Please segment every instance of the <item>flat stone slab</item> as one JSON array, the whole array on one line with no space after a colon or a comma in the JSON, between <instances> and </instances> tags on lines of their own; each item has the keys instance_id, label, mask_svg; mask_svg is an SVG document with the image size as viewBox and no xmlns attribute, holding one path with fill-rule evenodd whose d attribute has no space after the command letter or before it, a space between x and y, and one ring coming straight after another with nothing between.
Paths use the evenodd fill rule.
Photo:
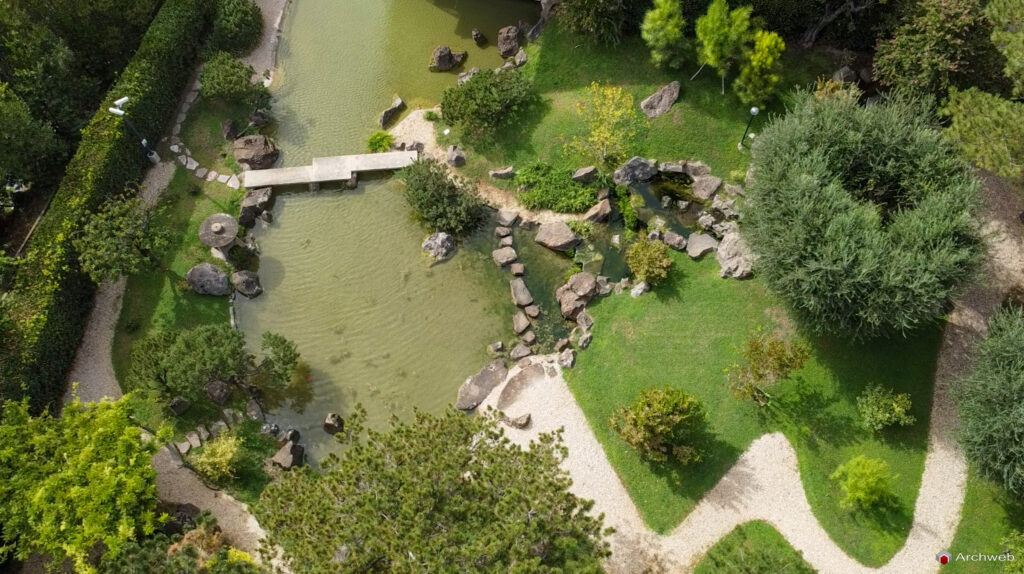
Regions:
<instances>
[{"instance_id":1,"label":"flat stone slab","mask_svg":"<svg viewBox=\"0 0 1024 574\"><path fill-rule=\"evenodd\" d=\"M226 184L229 188L234 189L239 189L240 185L239 179L236 175L232 175L228 180Z\"/></svg>"},{"instance_id":2,"label":"flat stone slab","mask_svg":"<svg viewBox=\"0 0 1024 574\"><path fill-rule=\"evenodd\" d=\"M186 439L193 448L198 448L203 444L197 432L193 431L186 433Z\"/></svg>"},{"instance_id":3,"label":"flat stone slab","mask_svg":"<svg viewBox=\"0 0 1024 574\"><path fill-rule=\"evenodd\" d=\"M231 176L230 176L226 174L222 174L217 177L217 180L219 183L226 184L229 180Z\"/></svg>"},{"instance_id":4,"label":"flat stone slab","mask_svg":"<svg viewBox=\"0 0 1024 574\"><path fill-rule=\"evenodd\" d=\"M468 378L459 389L456 408L462 410L471 410L476 408L490 393L493 389L503 381L507 375L507 370L502 361L499 359L494 361L475 375Z\"/></svg>"},{"instance_id":5,"label":"flat stone slab","mask_svg":"<svg viewBox=\"0 0 1024 574\"><path fill-rule=\"evenodd\" d=\"M499 396L496 406L498 410L504 410L513 404L520 394L524 390L536 382L545 379L545 372L543 366L539 364L533 364L523 369L511 378L504 388Z\"/></svg>"},{"instance_id":6,"label":"flat stone slab","mask_svg":"<svg viewBox=\"0 0 1024 574\"><path fill-rule=\"evenodd\" d=\"M690 235L687 241L686 249L687 253L690 257L695 259L700 257L709 252L714 251L719 247L719 241L710 235L701 233L699 234L695 233Z\"/></svg>"}]
</instances>

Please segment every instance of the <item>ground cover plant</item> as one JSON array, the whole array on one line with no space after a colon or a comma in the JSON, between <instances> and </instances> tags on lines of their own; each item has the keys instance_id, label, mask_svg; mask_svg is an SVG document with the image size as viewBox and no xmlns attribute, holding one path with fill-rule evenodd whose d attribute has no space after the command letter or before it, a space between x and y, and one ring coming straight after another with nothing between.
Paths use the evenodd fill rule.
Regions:
<instances>
[{"instance_id":1,"label":"ground cover plant","mask_svg":"<svg viewBox=\"0 0 1024 574\"><path fill-rule=\"evenodd\" d=\"M771 526L763 522L755 521L738 526L728 535L712 547L696 567L695 574L759 574L774 573L797 574L813 574L817 572L807 564L799 553Z\"/></svg>"},{"instance_id":2,"label":"ground cover plant","mask_svg":"<svg viewBox=\"0 0 1024 574\"><path fill-rule=\"evenodd\" d=\"M902 546L909 531L925 455L932 383L939 338L939 329L926 330L911 338L852 343L801 332L810 347L810 357L802 368L774 386L770 407L734 398L723 371L735 363L752 330L791 332L794 328L760 278L742 282L721 280L714 260L690 261L685 255L671 253L675 262L671 276L651 293L638 299L619 297L604 298L590 309L595 321L593 342L565 378L646 523L658 532L668 532L683 519L703 493L712 488L754 439L770 431L782 431L797 451L802 481L814 514L838 545L868 566L885 563ZM653 466L617 436L607 421L619 407L631 404L642 390L669 385L697 398L708 412L709 439L699 468L669 463ZM859 455L884 460L897 477L892 481L893 505L866 511L841 508L842 489L828 477L838 466ZM872 382L911 395L915 425L872 433L862 426L856 399Z\"/></svg>"}]
</instances>

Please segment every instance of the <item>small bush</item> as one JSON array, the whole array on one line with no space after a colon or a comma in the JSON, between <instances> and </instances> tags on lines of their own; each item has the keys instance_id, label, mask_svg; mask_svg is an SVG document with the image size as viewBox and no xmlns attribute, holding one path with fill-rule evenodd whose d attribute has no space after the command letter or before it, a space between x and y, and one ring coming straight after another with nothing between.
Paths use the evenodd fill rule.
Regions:
<instances>
[{"instance_id":1,"label":"small bush","mask_svg":"<svg viewBox=\"0 0 1024 574\"><path fill-rule=\"evenodd\" d=\"M589 221L576 221L575 220L567 222L568 227L577 235L585 239L589 239L593 235L595 227L593 222Z\"/></svg>"},{"instance_id":2,"label":"small bush","mask_svg":"<svg viewBox=\"0 0 1024 574\"><path fill-rule=\"evenodd\" d=\"M389 132L383 131L379 131L370 136L367 146L368 151L375 153L385 152L390 151L393 144L393 137Z\"/></svg>"},{"instance_id":3,"label":"small bush","mask_svg":"<svg viewBox=\"0 0 1024 574\"><path fill-rule=\"evenodd\" d=\"M434 122L440 119L440 116L433 110L427 110L423 116L426 121Z\"/></svg>"},{"instance_id":4,"label":"small bush","mask_svg":"<svg viewBox=\"0 0 1024 574\"><path fill-rule=\"evenodd\" d=\"M891 389L885 388L872 384L857 399L858 410L861 416L863 426L869 430L877 432L890 425L908 426L914 424L916 419L910 412L912 405L910 395L906 393L897 394Z\"/></svg>"},{"instance_id":5,"label":"small bush","mask_svg":"<svg viewBox=\"0 0 1024 574\"><path fill-rule=\"evenodd\" d=\"M228 102L245 102L254 109L265 108L269 102L269 92L263 84L251 82L254 71L252 67L243 63L226 52L218 52L206 63L200 75L201 94L204 98L221 100Z\"/></svg>"},{"instance_id":6,"label":"small bush","mask_svg":"<svg viewBox=\"0 0 1024 574\"><path fill-rule=\"evenodd\" d=\"M631 407L622 407L614 413L610 421L611 428L628 444L639 451L642 456L654 462L665 462L671 458L683 464L700 461L702 454L696 443L706 434L706 415L702 406L697 399L677 389L667 387L663 389L648 389L642 393Z\"/></svg>"},{"instance_id":7,"label":"small bush","mask_svg":"<svg viewBox=\"0 0 1024 574\"><path fill-rule=\"evenodd\" d=\"M460 86L453 86L444 90L441 100L441 106L443 117L448 123L461 129L467 137L479 139L490 134L497 128L512 122L519 116L521 112L536 100L537 94L531 81L524 76L517 70L509 70L498 73L477 73Z\"/></svg>"},{"instance_id":8,"label":"small bush","mask_svg":"<svg viewBox=\"0 0 1024 574\"><path fill-rule=\"evenodd\" d=\"M863 455L859 455L840 465L830 477L831 480L838 483L844 494L840 502L842 508L855 508L867 509L877 506L885 505L891 502L892 496L890 484L897 477L890 473L888 464L883 460L867 458Z\"/></svg>"},{"instance_id":9,"label":"small bush","mask_svg":"<svg viewBox=\"0 0 1024 574\"><path fill-rule=\"evenodd\" d=\"M571 31L589 40L615 46L620 40L623 26L628 12L622 0L563 0L558 8L559 20Z\"/></svg>"},{"instance_id":10,"label":"small bush","mask_svg":"<svg viewBox=\"0 0 1024 574\"><path fill-rule=\"evenodd\" d=\"M537 162L517 172L514 182L524 190L518 193L519 203L528 209L535 210L549 209L561 213L580 213L590 208L597 200L597 191L595 186L587 186L571 180L571 172L564 170L558 170L547 164Z\"/></svg>"},{"instance_id":11,"label":"small bush","mask_svg":"<svg viewBox=\"0 0 1024 574\"><path fill-rule=\"evenodd\" d=\"M668 252L668 248L662 241L652 241L642 236L627 249L626 262L636 279L647 283L652 286L657 284L668 277L668 272L672 265L672 260Z\"/></svg>"},{"instance_id":12,"label":"small bush","mask_svg":"<svg viewBox=\"0 0 1024 574\"><path fill-rule=\"evenodd\" d=\"M421 159L400 171L397 176L406 183L405 198L414 211L416 218L437 230L446 232L456 236L463 236L475 230L484 220L484 204L476 195L468 182L458 177L450 176L445 167L432 159Z\"/></svg>"},{"instance_id":13,"label":"small bush","mask_svg":"<svg viewBox=\"0 0 1024 574\"><path fill-rule=\"evenodd\" d=\"M244 55L253 49L260 41L263 23L261 9L251 0L216 0L216 11L209 40L209 46L212 51L225 51L237 56Z\"/></svg>"},{"instance_id":14,"label":"small bush","mask_svg":"<svg viewBox=\"0 0 1024 574\"><path fill-rule=\"evenodd\" d=\"M770 405L771 397L766 388L786 379L794 372L800 369L810 357L810 348L803 342L789 342L776 333L766 333L758 327L748 338L746 347L741 353L745 361L744 365L734 365L726 370L730 389L735 396L742 399L752 399L762 406Z\"/></svg>"},{"instance_id":15,"label":"small bush","mask_svg":"<svg viewBox=\"0 0 1024 574\"><path fill-rule=\"evenodd\" d=\"M215 483L222 483L236 477L239 465L243 462L244 456L241 440L236 436L226 433L207 442L191 459L192 464L198 472Z\"/></svg>"}]
</instances>

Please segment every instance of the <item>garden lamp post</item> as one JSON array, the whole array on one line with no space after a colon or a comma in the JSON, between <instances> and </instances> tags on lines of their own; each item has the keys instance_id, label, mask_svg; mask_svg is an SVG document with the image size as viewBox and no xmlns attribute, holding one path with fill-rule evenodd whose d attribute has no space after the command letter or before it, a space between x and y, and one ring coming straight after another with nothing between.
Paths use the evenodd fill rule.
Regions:
<instances>
[{"instance_id":1,"label":"garden lamp post","mask_svg":"<svg viewBox=\"0 0 1024 574\"><path fill-rule=\"evenodd\" d=\"M147 158L154 164L159 163L160 159L156 151L150 147L148 142L139 132L121 107L129 101L129 97L122 97L114 102L114 107L108 108L108 112L116 116L122 117L125 123L131 131L141 142L142 146L146 152Z\"/></svg>"},{"instance_id":2,"label":"garden lamp post","mask_svg":"<svg viewBox=\"0 0 1024 574\"><path fill-rule=\"evenodd\" d=\"M743 135L737 146L738 150L742 151L743 145L748 133L754 117L758 115L760 111L758 107L755 106L750 108L750 118L747 124Z\"/></svg>"}]
</instances>

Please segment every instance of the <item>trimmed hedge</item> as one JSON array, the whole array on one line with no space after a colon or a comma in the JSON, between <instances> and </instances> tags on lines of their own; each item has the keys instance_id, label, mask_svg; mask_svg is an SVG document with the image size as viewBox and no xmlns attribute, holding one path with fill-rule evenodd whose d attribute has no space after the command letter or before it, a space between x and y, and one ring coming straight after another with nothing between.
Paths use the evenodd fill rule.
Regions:
<instances>
[{"instance_id":1,"label":"trimmed hedge","mask_svg":"<svg viewBox=\"0 0 1024 574\"><path fill-rule=\"evenodd\" d=\"M154 142L159 138L175 113L179 97L194 68L197 51L203 40L211 17L212 3L201 0L167 0L152 22L132 60L127 65L84 131L76 154L69 163L59 189L33 237L6 302L14 325L0 339L0 399L18 400L28 395L36 411L62 396L65 376L78 346L92 302L95 286L80 269L70 240L79 233L85 219L107 198L121 194L129 184L142 180L148 163L138 141L122 124L123 120L106 112L114 100L127 95L131 99L124 108L137 128Z\"/></svg>"}]
</instances>

